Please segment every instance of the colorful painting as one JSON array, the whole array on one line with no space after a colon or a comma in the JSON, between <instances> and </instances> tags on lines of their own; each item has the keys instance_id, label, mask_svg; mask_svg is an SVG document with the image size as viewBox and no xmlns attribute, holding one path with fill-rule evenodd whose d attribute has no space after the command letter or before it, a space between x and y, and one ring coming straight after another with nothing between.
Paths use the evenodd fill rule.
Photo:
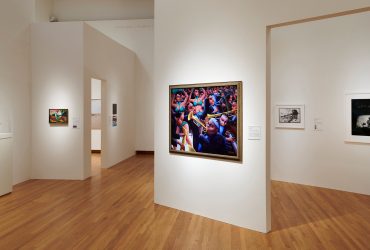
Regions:
<instances>
[{"instance_id":1,"label":"colorful painting","mask_svg":"<svg viewBox=\"0 0 370 250\"><path fill-rule=\"evenodd\" d=\"M68 109L49 109L49 123L52 124L68 124Z\"/></svg>"},{"instance_id":2,"label":"colorful painting","mask_svg":"<svg viewBox=\"0 0 370 250\"><path fill-rule=\"evenodd\" d=\"M242 114L242 82L226 82L180 85L173 85L169 87L170 125L170 134L169 151L172 153L177 153L201 156L213 157L240 161L242 153L242 138L241 134Z\"/></svg>"}]
</instances>

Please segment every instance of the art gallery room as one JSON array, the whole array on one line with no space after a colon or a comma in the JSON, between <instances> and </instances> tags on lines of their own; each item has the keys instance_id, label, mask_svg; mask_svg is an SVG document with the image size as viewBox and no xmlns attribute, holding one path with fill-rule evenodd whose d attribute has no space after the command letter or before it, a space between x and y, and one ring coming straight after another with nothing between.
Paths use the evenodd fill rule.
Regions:
<instances>
[{"instance_id":1,"label":"art gallery room","mask_svg":"<svg viewBox=\"0 0 370 250\"><path fill-rule=\"evenodd\" d=\"M286 0L270 1L238 0L232 1L210 0L0 0L0 249L303 249L370 249L370 0Z\"/></svg>"}]
</instances>

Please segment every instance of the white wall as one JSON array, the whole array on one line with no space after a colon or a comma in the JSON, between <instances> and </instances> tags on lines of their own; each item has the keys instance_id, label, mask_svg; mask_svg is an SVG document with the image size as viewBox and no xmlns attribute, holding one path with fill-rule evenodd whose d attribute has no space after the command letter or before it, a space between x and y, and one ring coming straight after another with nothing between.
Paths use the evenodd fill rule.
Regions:
<instances>
[{"instance_id":1,"label":"white wall","mask_svg":"<svg viewBox=\"0 0 370 250\"><path fill-rule=\"evenodd\" d=\"M35 21L38 22L49 22L49 18L53 15L53 0L35 0Z\"/></svg>"},{"instance_id":2,"label":"white wall","mask_svg":"<svg viewBox=\"0 0 370 250\"><path fill-rule=\"evenodd\" d=\"M29 24L33 21L34 13L34 1L16 0L2 0L0 3L0 123L3 123L1 130L6 131L10 129L14 132L13 145L13 183L16 184L24 181L30 178L30 162L31 156L30 152L31 140L31 119L30 78L29 34Z\"/></svg>"},{"instance_id":3,"label":"white wall","mask_svg":"<svg viewBox=\"0 0 370 250\"><path fill-rule=\"evenodd\" d=\"M135 54L82 22L62 22L60 23L40 23L32 25L32 112L33 116L32 125L32 178L43 179L83 179L90 176L91 160L91 78L102 79L102 167L109 167L135 154L135 120L130 118L136 116L133 108L134 96ZM69 108L69 126L50 126L48 122L48 108ZM118 126L113 128L111 124L112 103L118 103ZM72 129L73 118L78 118L80 122L80 129Z\"/></svg>"},{"instance_id":4,"label":"white wall","mask_svg":"<svg viewBox=\"0 0 370 250\"><path fill-rule=\"evenodd\" d=\"M136 57L134 53L96 30L87 24L84 24L84 51L85 73L85 93L91 93L91 78L94 78L103 80L102 85L102 167L106 168L114 165L122 161L135 154L135 120L136 112L133 103L135 103L135 71ZM117 103L118 125L112 128L112 104ZM89 145L86 149L85 158L90 156L90 143L86 139L88 135L85 136L85 144ZM91 105L85 105L85 119L90 120L90 114L89 109ZM85 123L85 132L90 131L90 124ZM86 96L88 104L90 104L91 96ZM90 168L85 168L85 174L89 173Z\"/></svg>"},{"instance_id":5,"label":"white wall","mask_svg":"<svg viewBox=\"0 0 370 250\"><path fill-rule=\"evenodd\" d=\"M101 148L101 129L92 129L91 132L91 150L99 150L100 152Z\"/></svg>"},{"instance_id":6,"label":"white wall","mask_svg":"<svg viewBox=\"0 0 370 250\"><path fill-rule=\"evenodd\" d=\"M38 23L32 25L31 41L32 51L32 168L32 178L37 179L83 179L84 177L84 137L83 129L75 129L72 128L72 123L73 117L78 117L81 122L81 128L84 126L84 89L83 52L83 23L79 22L71 23ZM69 124L66 126L51 126L48 121L48 110L51 108L65 108L69 109Z\"/></svg>"},{"instance_id":7,"label":"white wall","mask_svg":"<svg viewBox=\"0 0 370 250\"><path fill-rule=\"evenodd\" d=\"M94 99L101 100L101 87L102 81L98 79L91 78L91 99Z\"/></svg>"},{"instance_id":8,"label":"white wall","mask_svg":"<svg viewBox=\"0 0 370 250\"><path fill-rule=\"evenodd\" d=\"M103 20L135 19L146 19L153 18L154 6L154 0L87 0L54 0L53 14L61 21L80 21Z\"/></svg>"},{"instance_id":9,"label":"white wall","mask_svg":"<svg viewBox=\"0 0 370 250\"><path fill-rule=\"evenodd\" d=\"M248 141L244 132L243 164L230 162L196 158L169 154L168 95L168 85L178 83L189 83L243 80L243 115L244 119L243 130L247 131L247 125L262 126L263 135L266 135L266 25L370 5L368 0L344 1L329 0L324 2L319 0L307 1L284 0L278 1L223 1L206 0L202 1L193 0L183 1L158 0L155 7L155 78L154 82L155 104L155 113L160 114L163 119L155 119L155 202L161 204L237 225L265 232L270 229L269 178L266 166L266 137L259 141Z\"/></svg>"},{"instance_id":10,"label":"white wall","mask_svg":"<svg viewBox=\"0 0 370 250\"><path fill-rule=\"evenodd\" d=\"M340 17L274 29L271 34L272 42L272 104L282 103L289 104L305 104L306 112L306 130L292 130L271 128L271 173L272 179L318 186L366 194L370 194L370 145L349 143L344 143L345 133L345 92L370 92L370 12ZM322 131L314 131L314 119L320 119L322 123Z\"/></svg>"},{"instance_id":11,"label":"white wall","mask_svg":"<svg viewBox=\"0 0 370 250\"><path fill-rule=\"evenodd\" d=\"M0 3L0 114L0 120L4 120L0 129L4 131L9 130L9 123L14 135L13 142L14 152L16 152L13 157L13 183L16 184L28 180L31 176L31 128L30 121L32 120L31 111L31 101L30 50L30 35L29 28L31 23L36 19L36 21L47 21L47 20L53 1L41 0L2 0ZM153 1L138 1L132 2L127 5L124 3L119 3L111 5L106 1L96 1L92 6L89 1L87 9L80 0L79 7L70 8L70 4L77 3L77 1L72 1L66 2L60 1L60 6L65 6L57 9L61 12L78 16L79 12L85 13L87 17L91 14L91 20L103 18L100 13L110 13L108 17L113 19L122 18L131 18L133 13L133 18L153 18ZM144 10L137 9L139 4ZM98 13L96 17L94 13Z\"/></svg>"},{"instance_id":12,"label":"white wall","mask_svg":"<svg viewBox=\"0 0 370 250\"><path fill-rule=\"evenodd\" d=\"M150 19L146 20L128 20L106 21L98 21L86 22L91 26L103 33L112 39L136 53L137 57L136 63L135 84L136 95L135 102L136 117L135 115L136 126L136 145L135 149L141 151L154 151L154 106L153 83L154 31L154 21Z\"/></svg>"}]
</instances>

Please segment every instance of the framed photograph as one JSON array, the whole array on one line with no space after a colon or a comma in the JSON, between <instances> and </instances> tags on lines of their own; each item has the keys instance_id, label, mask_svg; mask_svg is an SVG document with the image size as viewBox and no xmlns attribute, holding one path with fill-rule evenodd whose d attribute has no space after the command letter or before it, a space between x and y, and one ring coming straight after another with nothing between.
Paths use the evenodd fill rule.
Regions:
<instances>
[{"instance_id":1,"label":"framed photograph","mask_svg":"<svg viewBox=\"0 0 370 250\"><path fill-rule=\"evenodd\" d=\"M112 127L117 127L117 115L115 114L113 115L112 116Z\"/></svg>"},{"instance_id":2,"label":"framed photograph","mask_svg":"<svg viewBox=\"0 0 370 250\"><path fill-rule=\"evenodd\" d=\"M347 94L346 97L346 141L351 142L370 143L370 93L359 93L357 94Z\"/></svg>"},{"instance_id":3,"label":"framed photograph","mask_svg":"<svg viewBox=\"0 0 370 250\"><path fill-rule=\"evenodd\" d=\"M112 106L112 114L115 115L117 114L117 104L114 103Z\"/></svg>"},{"instance_id":4,"label":"framed photograph","mask_svg":"<svg viewBox=\"0 0 370 250\"><path fill-rule=\"evenodd\" d=\"M242 81L236 81L234 82L224 82L175 85L169 86L169 141L169 149L170 153L175 153L240 161L242 160L242 136L241 132L242 120Z\"/></svg>"},{"instance_id":5,"label":"framed photograph","mask_svg":"<svg viewBox=\"0 0 370 250\"><path fill-rule=\"evenodd\" d=\"M49 123L52 124L68 124L68 109L49 109Z\"/></svg>"},{"instance_id":6,"label":"framed photograph","mask_svg":"<svg viewBox=\"0 0 370 250\"><path fill-rule=\"evenodd\" d=\"M117 127L117 123L118 125L117 121L118 117L117 119L117 104L114 103L112 106L112 127Z\"/></svg>"},{"instance_id":7,"label":"framed photograph","mask_svg":"<svg viewBox=\"0 0 370 250\"><path fill-rule=\"evenodd\" d=\"M275 108L275 127L280 128L291 128L304 129L305 125L305 122L304 105L276 105Z\"/></svg>"}]
</instances>

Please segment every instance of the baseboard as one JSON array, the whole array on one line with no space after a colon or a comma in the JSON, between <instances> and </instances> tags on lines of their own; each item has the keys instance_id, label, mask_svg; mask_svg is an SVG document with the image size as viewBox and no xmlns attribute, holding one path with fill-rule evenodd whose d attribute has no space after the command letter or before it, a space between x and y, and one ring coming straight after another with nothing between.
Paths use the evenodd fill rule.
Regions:
<instances>
[{"instance_id":1,"label":"baseboard","mask_svg":"<svg viewBox=\"0 0 370 250\"><path fill-rule=\"evenodd\" d=\"M136 154L139 155L154 155L154 151L136 151Z\"/></svg>"}]
</instances>

